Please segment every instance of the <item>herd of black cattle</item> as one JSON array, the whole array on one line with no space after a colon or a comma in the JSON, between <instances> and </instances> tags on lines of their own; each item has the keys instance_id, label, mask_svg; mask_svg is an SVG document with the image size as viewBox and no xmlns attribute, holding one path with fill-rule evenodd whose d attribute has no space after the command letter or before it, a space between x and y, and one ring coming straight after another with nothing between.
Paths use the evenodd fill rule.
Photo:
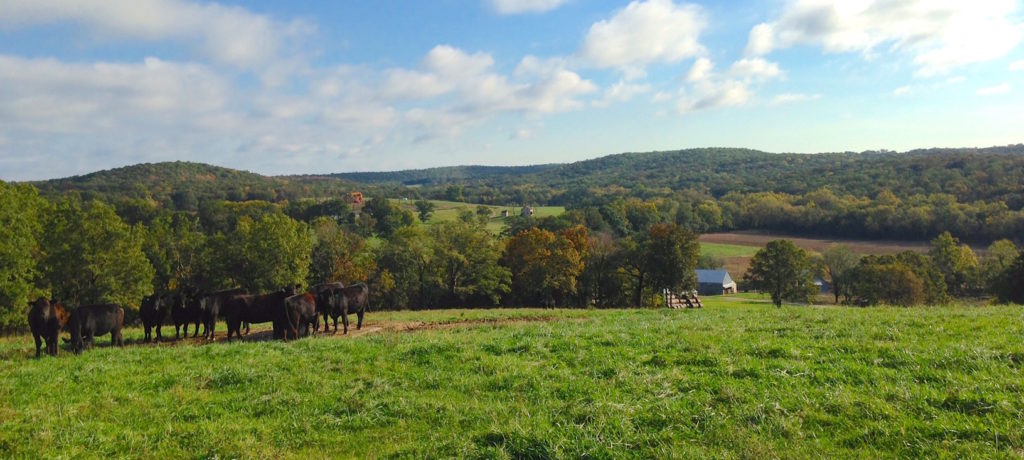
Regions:
<instances>
[{"instance_id":1,"label":"herd of black cattle","mask_svg":"<svg viewBox=\"0 0 1024 460\"><path fill-rule=\"evenodd\" d=\"M144 298L140 307L139 316L145 330L145 342L152 341L152 329L156 329L156 341L162 341L161 328L169 315L176 329L175 338L188 337L189 324L195 324L194 338L198 336L200 323L204 326L204 339L213 340L217 319L222 318L226 321L228 342L234 336L241 338L242 325L248 335L250 323L273 323L273 338L288 340L308 335L319 331L319 318L323 317L325 333L329 330L328 317L333 318L334 332L338 329L338 317L342 317L343 331L347 335L349 323L348 316L352 312L358 316L357 328L361 329L365 312L368 306L368 287L363 282L345 286L340 282L313 286L308 292L298 292L297 286L262 295L251 295L244 289L232 289L194 295L177 294L161 296L154 295ZM40 357L42 344L45 340L47 354L57 356L59 334L63 330L69 332L71 348L77 354L93 342L93 337L111 334L112 345L123 346L121 331L124 324L124 308L115 304L81 305L69 313L60 303L40 298L30 304L28 320L36 345L36 356Z\"/></svg>"}]
</instances>

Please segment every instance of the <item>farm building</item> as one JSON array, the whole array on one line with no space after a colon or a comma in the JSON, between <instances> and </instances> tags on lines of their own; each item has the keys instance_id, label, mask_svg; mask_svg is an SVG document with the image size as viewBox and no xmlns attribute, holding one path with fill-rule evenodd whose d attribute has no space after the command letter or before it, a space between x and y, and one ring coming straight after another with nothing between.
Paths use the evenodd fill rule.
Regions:
<instances>
[{"instance_id":1,"label":"farm building","mask_svg":"<svg viewBox=\"0 0 1024 460\"><path fill-rule=\"evenodd\" d=\"M521 212L521 216L525 217L529 217L534 215L534 208L530 206L524 206Z\"/></svg>"},{"instance_id":2,"label":"farm building","mask_svg":"<svg viewBox=\"0 0 1024 460\"><path fill-rule=\"evenodd\" d=\"M361 192L355 191L344 196L344 201L350 204L355 205L363 205L363 196Z\"/></svg>"},{"instance_id":3,"label":"farm building","mask_svg":"<svg viewBox=\"0 0 1024 460\"><path fill-rule=\"evenodd\" d=\"M731 294L737 292L737 285L732 279L726 270L705 270L699 269L696 270L698 282L698 292L702 295L712 295Z\"/></svg>"}]
</instances>

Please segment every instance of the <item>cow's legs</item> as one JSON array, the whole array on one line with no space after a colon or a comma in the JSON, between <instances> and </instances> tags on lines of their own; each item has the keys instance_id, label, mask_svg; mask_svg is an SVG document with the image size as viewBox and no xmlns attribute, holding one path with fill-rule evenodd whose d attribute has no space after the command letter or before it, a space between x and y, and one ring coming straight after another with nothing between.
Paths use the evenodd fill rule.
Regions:
<instances>
[{"instance_id":1,"label":"cow's legs","mask_svg":"<svg viewBox=\"0 0 1024 460\"><path fill-rule=\"evenodd\" d=\"M357 329L361 330L361 329L363 322L364 314L364 310L359 310L357 313L358 320L357 325Z\"/></svg>"},{"instance_id":2,"label":"cow's legs","mask_svg":"<svg viewBox=\"0 0 1024 460\"><path fill-rule=\"evenodd\" d=\"M38 359L41 355L41 349L43 340L42 339L40 335L33 333L33 335L36 347L36 356ZM46 345L49 346L49 344Z\"/></svg>"}]
</instances>

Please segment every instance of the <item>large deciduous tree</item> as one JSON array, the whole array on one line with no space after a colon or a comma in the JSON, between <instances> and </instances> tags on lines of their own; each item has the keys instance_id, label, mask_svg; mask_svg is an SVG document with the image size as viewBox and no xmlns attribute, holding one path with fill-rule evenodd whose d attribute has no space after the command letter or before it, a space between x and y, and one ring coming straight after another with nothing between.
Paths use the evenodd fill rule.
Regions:
<instances>
[{"instance_id":1,"label":"large deciduous tree","mask_svg":"<svg viewBox=\"0 0 1024 460\"><path fill-rule=\"evenodd\" d=\"M1009 290L1008 280L1005 275L1019 254L1018 247L1010 240L1003 239L993 243L988 247L980 266L981 277L986 291L1002 301L1008 300Z\"/></svg>"},{"instance_id":2,"label":"large deciduous tree","mask_svg":"<svg viewBox=\"0 0 1024 460\"><path fill-rule=\"evenodd\" d=\"M841 245L834 245L825 250L822 254L822 269L825 279L831 286L836 303L839 303L841 295L848 301L850 297L850 288L852 272L856 267L860 257L854 254L847 246Z\"/></svg>"},{"instance_id":3,"label":"large deciduous tree","mask_svg":"<svg viewBox=\"0 0 1024 460\"><path fill-rule=\"evenodd\" d=\"M358 281L366 281L373 268L373 262L365 250L365 240L355 233L346 231L339 225L335 219L328 217L318 217L311 224L315 240L311 256L311 264L308 277L310 285L332 282L341 282L347 284Z\"/></svg>"},{"instance_id":4,"label":"large deciduous tree","mask_svg":"<svg viewBox=\"0 0 1024 460\"><path fill-rule=\"evenodd\" d=\"M958 239L954 237L947 230L931 241L931 247L929 254L933 261L944 277L947 292L955 296L962 296L970 292L976 284L978 261L973 251L966 245L961 245Z\"/></svg>"},{"instance_id":5,"label":"large deciduous tree","mask_svg":"<svg viewBox=\"0 0 1024 460\"><path fill-rule=\"evenodd\" d=\"M24 327L24 312L32 294L39 253L39 240L42 230L42 215L46 204L39 196L35 188L29 185L10 184L0 181L0 330L16 327Z\"/></svg>"},{"instance_id":6,"label":"large deciduous tree","mask_svg":"<svg viewBox=\"0 0 1024 460\"><path fill-rule=\"evenodd\" d=\"M775 240L770 242L762 249L757 252L751 260L751 264L744 278L746 283L754 289L769 293L774 304L779 308L783 301L800 302L808 302L817 288L813 283L812 272L809 259L805 251L797 247L791 240Z\"/></svg>"},{"instance_id":7,"label":"large deciduous tree","mask_svg":"<svg viewBox=\"0 0 1024 460\"><path fill-rule=\"evenodd\" d=\"M56 297L73 305L103 302L114 302L131 307L137 306L144 295L151 294L154 270L143 250L144 230L141 226L130 227L119 218L112 207L98 201L83 202L77 195L71 195L59 201L46 221L43 242L45 255L43 259L44 279Z\"/></svg>"},{"instance_id":8,"label":"large deciduous tree","mask_svg":"<svg viewBox=\"0 0 1024 460\"><path fill-rule=\"evenodd\" d=\"M587 244L585 230L581 227L575 227L558 233L534 227L522 231L506 241L502 264L511 271L512 290L515 294L515 301L522 305L549 305L564 304L567 297L577 292L577 282L584 269L584 260Z\"/></svg>"},{"instance_id":9,"label":"large deciduous tree","mask_svg":"<svg viewBox=\"0 0 1024 460\"><path fill-rule=\"evenodd\" d=\"M256 221L244 216L238 221L235 231L227 237L221 236L215 237L211 246L214 254L219 254L222 260L221 285L237 285L255 292L266 292L285 287L305 283L309 271L313 239L306 224L294 220L282 214L269 214Z\"/></svg>"},{"instance_id":10,"label":"large deciduous tree","mask_svg":"<svg viewBox=\"0 0 1024 460\"><path fill-rule=\"evenodd\" d=\"M444 290L444 302L451 306L464 305L471 298L482 299L493 305L498 303L503 295L508 294L510 287L510 272L498 263L501 253L501 248L495 239L483 226L461 221L448 221L431 226L428 233L434 241L433 265Z\"/></svg>"},{"instance_id":11,"label":"large deciduous tree","mask_svg":"<svg viewBox=\"0 0 1024 460\"><path fill-rule=\"evenodd\" d=\"M155 219L147 229L143 249L155 271L153 285L154 292L159 295L173 292L194 292L201 289L213 287L207 274L204 256L206 249L206 236L200 230L198 220L185 214L163 215Z\"/></svg>"},{"instance_id":12,"label":"large deciduous tree","mask_svg":"<svg viewBox=\"0 0 1024 460\"><path fill-rule=\"evenodd\" d=\"M649 268L651 285L657 292L666 289L675 292L681 292L696 289L697 285L696 270L697 260L699 256L699 245L696 234L686 230L675 224L656 224L650 228L646 247L647 253L647 263Z\"/></svg>"}]
</instances>

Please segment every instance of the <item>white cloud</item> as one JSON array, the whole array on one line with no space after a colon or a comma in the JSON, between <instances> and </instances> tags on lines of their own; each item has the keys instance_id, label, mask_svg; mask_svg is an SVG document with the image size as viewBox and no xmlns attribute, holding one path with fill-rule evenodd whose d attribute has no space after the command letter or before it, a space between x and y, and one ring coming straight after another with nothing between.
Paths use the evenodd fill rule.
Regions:
<instances>
[{"instance_id":1,"label":"white cloud","mask_svg":"<svg viewBox=\"0 0 1024 460\"><path fill-rule=\"evenodd\" d=\"M1009 92L1012 90L1012 86L1008 83L1004 83L997 85L987 87L983 87L976 90L976 94L983 96L990 96L1004 94Z\"/></svg>"},{"instance_id":2,"label":"white cloud","mask_svg":"<svg viewBox=\"0 0 1024 460\"><path fill-rule=\"evenodd\" d=\"M776 96L772 99L772 105L779 105L817 100L821 98L820 94L785 93L784 93Z\"/></svg>"},{"instance_id":3,"label":"white cloud","mask_svg":"<svg viewBox=\"0 0 1024 460\"><path fill-rule=\"evenodd\" d=\"M912 91L912 87L907 85L896 88L892 93L893 95L898 97L907 95Z\"/></svg>"},{"instance_id":4,"label":"white cloud","mask_svg":"<svg viewBox=\"0 0 1024 460\"><path fill-rule=\"evenodd\" d=\"M690 82L695 82L704 80L712 73L714 65L710 59L702 57L695 61L687 75L686 80Z\"/></svg>"},{"instance_id":5,"label":"white cloud","mask_svg":"<svg viewBox=\"0 0 1024 460\"><path fill-rule=\"evenodd\" d=\"M678 101L676 108L681 113L690 112L722 107L743 106L751 99L751 93L747 85L742 82L730 80L710 84L698 85L694 95L686 95Z\"/></svg>"},{"instance_id":6,"label":"white cloud","mask_svg":"<svg viewBox=\"0 0 1024 460\"><path fill-rule=\"evenodd\" d=\"M587 64L600 68L617 68L634 77L642 75L645 66L655 63L675 62L697 56L705 51L699 40L699 35L706 26L706 20L699 6L688 4L677 4L671 0L640 0L632 2L609 19L597 22L591 26L578 53Z\"/></svg>"},{"instance_id":7,"label":"white cloud","mask_svg":"<svg viewBox=\"0 0 1024 460\"><path fill-rule=\"evenodd\" d=\"M202 4L179 0L8 0L3 3L3 12L0 16L0 25L15 28L54 24L71 23L77 25L94 38L100 40L116 39L153 41L168 40L191 43L198 52L219 62L245 69L270 67L281 56L286 41L309 33L312 27L300 21L283 23L241 8L213 3Z\"/></svg>"},{"instance_id":8,"label":"white cloud","mask_svg":"<svg viewBox=\"0 0 1024 460\"><path fill-rule=\"evenodd\" d=\"M620 81L607 88L601 100L594 101L593 105L596 107L605 107L609 106L613 103L627 102L631 100L636 96L650 92L651 88L649 84L634 84L620 79Z\"/></svg>"},{"instance_id":9,"label":"white cloud","mask_svg":"<svg viewBox=\"0 0 1024 460\"><path fill-rule=\"evenodd\" d=\"M538 13L549 11L557 8L567 3L570 0L489 0L490 5L499 13L504 14Z\"/></svg>"},{"instance_id":10,"label":"white cloud","mask_svg":"<svg viewBox=\"0 0 1024 460\"><path fill-rule=\"evenodd\" d=\"M683 113L721 107L732 107L745 105L752 99L756 87L767 81L779 78L783 75L777 64L761 58L745 58L734 62L725 73L714 72L714 65L708 58L700 58L693 65L687 75L686 81L690 84L689 89L683 91L676 104L677 111Z\"/></svg>"},{"instance_id":11,"label":"white cloud","mask_svg":"<svg viewBox=\"0 0 1024 460\"><path fill-rule=\"evenodd\" d=\"M431 50L423 60L419 70L399 69L390 69L381 92L385 98L413 100L450 97L454 109L476 113L480 115L501 112L528 112L547 113L578 109L584 105L577 97L596 91L596 85L564 67L564 61L557 59L544 60L531 56L523 58L514 72L515 80L494 70L494 58L486 53L467 53L463 50L446 45L439 45Z\"/></svg>"},{"instance_id":12,"label":"white cloud","mask_svg":"<svg viewBox=\"0 0 1024 460\"><path fill-rule=\"evenodd\" d=\"M957 0L910 0L906 1L874 0L853 1L843 0L793 0L788 2L779 18L773 22L759 24L751 29L746 52L752 56L764 55L774 50L800 45L820 46L828 53L860 53L867 58L884 51L909 56L919 76L930 76L945 73L959 66L996 59L1005 55L1020 43L1024 29L1015 16L1016 5L1014 0L979 0L968 2Z\"/></svg>"},{"instance_id":13,"label":"white cloud","mask_svg":"<svg viewBox=\"0 0 1024 460\"><path fill-rule=\"evenodd\" d=\"M1024 71L1024 60L1020 60L1014 62L1009 65L1009 70L1012 71Z\"/></svg>"},{"instance_id":14,"label":"white cloud","mask_svg":"<svg viewBox=\"0 0 1024 460\"><path fill-rule=\"evenodd\" d=\"M773 79L781 76L782 72L777 64L766 60L762 58L744 58L734 63L730 68L730 73L740 78L749 79L762 80Z\"/></svg>"}]
</instances>

